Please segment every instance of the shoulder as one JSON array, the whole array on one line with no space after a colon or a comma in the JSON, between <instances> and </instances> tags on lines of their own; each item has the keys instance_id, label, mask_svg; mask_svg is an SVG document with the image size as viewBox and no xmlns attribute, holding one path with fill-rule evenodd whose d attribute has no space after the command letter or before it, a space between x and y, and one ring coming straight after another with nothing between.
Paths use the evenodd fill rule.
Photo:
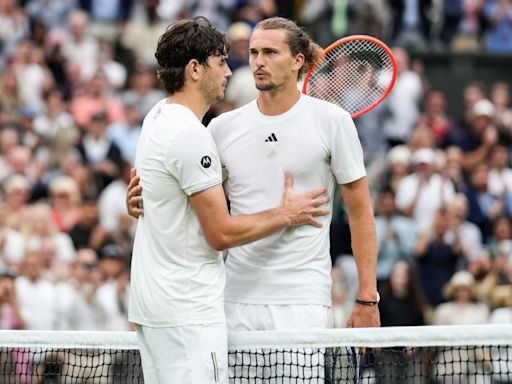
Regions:
<instances>
[{"instance_id":1,"label":"shoulder","mask_svg":"<svg viewBox=\"0 0 512 384\"><path fill-rule=\"evenodd\" d=\"M323 114L318 116L330 117L334 116L336 117L343 116L343 118L347 118L351 119L350 114L345 110L339 106L333 103L323 100L307 95L303 94L302 98L304 102L310 108L308 108L311 112L316 113L320 112Z\"/></svg>"},{"instance_id":2,"label":"shoulder","mask_svg":"<svg viewBox=\"0 0 512 384\"><path fill-rule=\"evenodd\" d=\"M213 134L225 130L229 130L234 127L242 121L248 119L252 119L256 105L256 101L253 101L243 106L230 111L225 112L214 118L208 125L208 130Z\"/></svg>"}]
</instances>

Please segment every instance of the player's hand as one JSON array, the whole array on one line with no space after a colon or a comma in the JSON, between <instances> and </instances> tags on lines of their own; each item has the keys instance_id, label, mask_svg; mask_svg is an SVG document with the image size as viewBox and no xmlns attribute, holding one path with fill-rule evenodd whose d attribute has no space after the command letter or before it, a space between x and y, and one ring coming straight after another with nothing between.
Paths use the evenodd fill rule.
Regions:
<instances>
[{"instance_id":1,"label":"player's hand","mask_svg":"<svg viewBox=\"0 0 512 384\"><path fill-rule=\"evenodd\" d=\"M372 327L380 327L380 316L379 312L378 305L374 305L372 306L356 304L347 322L347 328Z\"/></svg>"},{"instance_id":2,"label":"player's hand","mask_svg":"<svg viewBox=\"0 0 512 384\"><path fill-rule=\"evenodd\" d=\"M142 188L139 183L141 178L137 175L135 167L130 170L130 181L128 185L128 189L126 199L126 205L129 215L137 219L139 216L143 215L143 211Z\"/></svg>"},{"instance_id":3,"label":"player's hand","mask_svg":"<svg viewBox=\"0 0 512 384\"><path fill-rule=\"evenodd\" d=\"M289 174L285 174L285 187L281 206L285 213L290 218L291 226L297 226L305 224L309 224L318 228L322 227L322 223L315 219L315 217L324 216L330 213L330 209L323 206L331 200L326 194L327 189L324 187L314 189L302 194L294 194L292 188L292 176Z\"/></svg>"}]
</instances>

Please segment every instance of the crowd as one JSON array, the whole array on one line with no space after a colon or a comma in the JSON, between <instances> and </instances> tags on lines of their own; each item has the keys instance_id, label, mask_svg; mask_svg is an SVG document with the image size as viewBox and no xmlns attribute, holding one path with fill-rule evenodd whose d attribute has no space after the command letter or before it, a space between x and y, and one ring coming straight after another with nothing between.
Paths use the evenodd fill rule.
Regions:
<instances>
[{"instance_id":1,"label":"crowd","mask_svg":"<svg viewBox=\"0 0 512 384\"><path fill-rule=\"evenodd\" d=\"M512 322L512 173L510 157L512 138L512 115L509 83L497 82L488 88L476 82L467 85L460 93L466 108L463 116L450 116L444 93L431 87L418 68L409 62L408 49L485 50L496 53L512 50L512 1L506 0L329 1L229 0L217 1L137 0L0 0L0 329L130 330L126 317L130 260L135 222L127 215L124 200L142 119L154 103L166 96L156 79L154 52L158 37L173 19L204 14L226 32L231 44L229 64L233 72L224 101L211 108L206 120L255 99L256 91L248 65L248 39L255 22L277 14L296 19L324 46L345 34L364 33L380 37L393 46L399 70L396 86L384 104L356 120L374 197L379 245L378 276L382 299L380 305L382 325L403 325ZM343 326L358 288L343 202L336 201L332 228L333 304L337 326ZM452 308L463 309L467 315L462 316Z\"/></svg>"}]
</instances>

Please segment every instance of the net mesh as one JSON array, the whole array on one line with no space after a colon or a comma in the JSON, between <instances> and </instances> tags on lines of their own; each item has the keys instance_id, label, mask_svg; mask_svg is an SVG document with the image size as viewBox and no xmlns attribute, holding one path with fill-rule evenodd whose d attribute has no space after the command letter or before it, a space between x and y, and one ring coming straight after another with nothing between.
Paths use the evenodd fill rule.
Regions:
<instances>
[{"instance_id":1,"label":"net mesh","mask_svg":"<svg viewBox=\"0 0 512 384\"><path fill-rule=\"evenodd\" d=\"M329 330L305 332L259 332L230 334L229 369L229 383L245 384L256 383L324 383L328 384L355 383L490 383L512 383L512 325L504 326L394 328L351 330ZM0 383L143 383L143 373L134 333L35 332L1 331L0 336Z\"/></svg>"},{"instance_id":2,"label":"net mesh","mask_svg":"<svg viewBox=\"0 0 512 384\"><path fill-rule=\"evenodd\" d=\"M393 85L394 62L384 47L371 40L350 40L336 46L325 53L310 73L306 79L304 91L309 95L339 105L354 117L364 112L382 100Z\"/></svg>"}]
</instances>

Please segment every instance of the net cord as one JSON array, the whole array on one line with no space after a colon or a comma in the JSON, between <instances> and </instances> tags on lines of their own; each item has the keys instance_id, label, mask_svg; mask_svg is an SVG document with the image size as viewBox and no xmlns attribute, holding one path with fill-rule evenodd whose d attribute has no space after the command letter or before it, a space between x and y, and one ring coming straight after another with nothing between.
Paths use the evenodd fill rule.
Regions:
<instances>
[{"instance_id":1,"label":"net cord","mask_svg":"<svg viewBox=\"0 0 512 384\"><path fill-rule=\"evenodd\" d=\"M264 348L276 348L280 349L299 348L323 348L336 346L341 347L392 347L396 346L409 347L416 346L420 347L439 346L469 346L474 345L485 346L512 345L512 324L486 324L482 325L450 326L398 327L314 330L300 331L275 331L231 332L229 336L229 350L246 350ZM135 332L98 332L76 331L11 331L1 330L0 335L0 347L88 348L131 350L138 349Z\"/></svg>"}]
</instances>

